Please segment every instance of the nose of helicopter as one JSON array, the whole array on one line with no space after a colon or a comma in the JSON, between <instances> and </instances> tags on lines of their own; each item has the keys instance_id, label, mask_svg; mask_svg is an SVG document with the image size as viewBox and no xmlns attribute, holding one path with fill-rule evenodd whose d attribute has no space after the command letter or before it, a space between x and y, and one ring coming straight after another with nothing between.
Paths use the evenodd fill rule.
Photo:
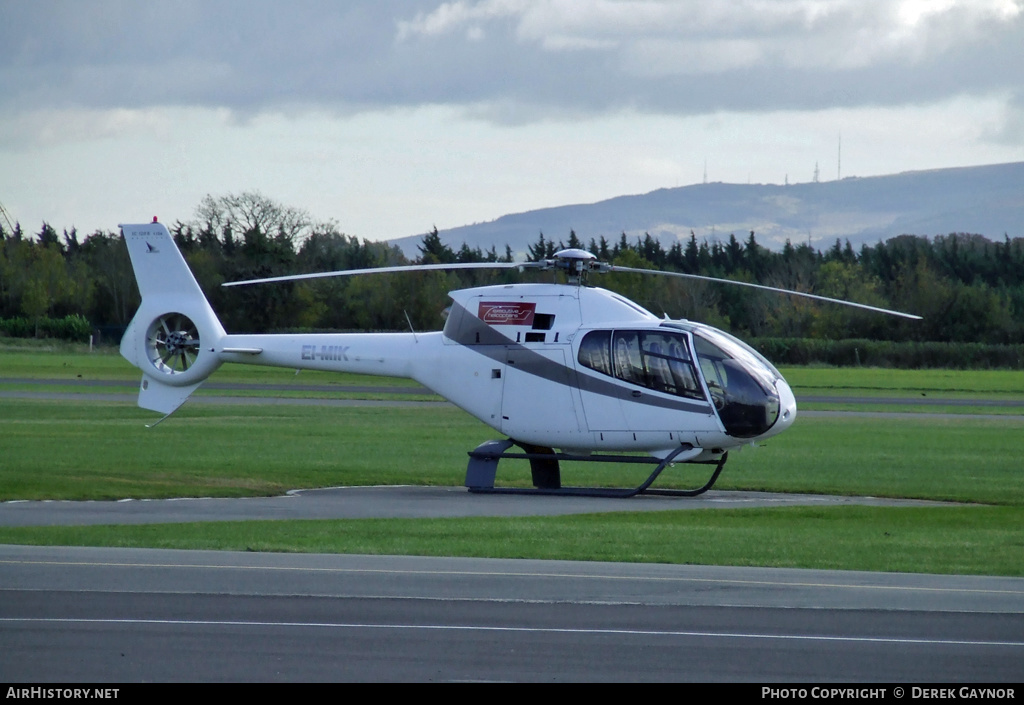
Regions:
<instances>
[{"instance_id":1,"label":"nose of helicopter","mask_svg":"<svg viewBox=\"0 0 1024 705\"><path fill-rule=\"evenodd\" d=\"M761 437L767 437L775 435L789 428L795 420L797 415L797 407L795 397L788 383L784 379L780 378L776 382L776 388L779 394L779 416L775 424Z\"/></svg>"}]
</instances>

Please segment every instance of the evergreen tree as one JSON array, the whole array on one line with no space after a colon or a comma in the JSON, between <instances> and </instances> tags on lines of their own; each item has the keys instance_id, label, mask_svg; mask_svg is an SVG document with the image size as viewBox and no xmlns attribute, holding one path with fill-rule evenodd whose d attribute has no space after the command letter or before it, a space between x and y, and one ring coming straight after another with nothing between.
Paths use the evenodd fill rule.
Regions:
<instances>
[{"instance_id":1,"label":"evergreen tree","mask_svg":"<svg viewBox=\"0 0 1024 705\"><path fill-rule=\"evenodd\" d=\"M529 262L538 262L547 259L553 258L555 251L555 247L554 243L546 240L542 231L540 232L538 241L533 245L528 246L528 250L527 257Z\"/></svg>"},{"instance_id":2,"label":"evergreen tree","mask_svg":"<svg viewBox=\"0 0 1024 705\"><path fill-rule=\"evenodd\" d=\"M569 239L567 244L567 248L578 249L584 249L583 244L579 239L572 228L570 231Z\"/></svg>"},{"instance_id":3,"label":"evergreen tree","mask_svg":"<svg viewBox=\"0 0 1024 705\"><path fill-rule=\"evenodd\" d=\"M41 230L37 237L38 243L44 247L52 247L62 253L64 250L63 246L55 229L49 223L44 222Z\"/></svg>"},{"instance_id":4,"label":"evergreen tree","mask_svg":"<svg viewBox=\"0 0 1024 705\"><path fill-rule=\"evenodd\" d=\"M760 280L764 272L766 257L762 249L757 243L755 237L755 233L752 229L747 240L744 249L744 263L745 267L751 274L755 282Z\"/></svg>"},{"instance_id":5,"label":"evergreen tree","mask_svg":"<svg viewBox=\"0 0 1024 705\"><path fill-rule=\"evenodd\" d=\"M447 245L443 243L435 225L432 230L424 236L422 244L418 246L421 255L418 261L421 264L441 264L454 263L457 258L453 250Z\"/></svg>"},{"instance_id":6,"label":"evergreen tree","mask_svg":"<svg viewBox=\"0 0 1024 705\"><path fill-rule=\"evenodd\" d=\"M687 244L684 257L685 261L685 267L684 271L687 273L699 273L701 266L699 250L695 234L691 229L690 234L690 238Z\"/></svg>"},{"instance_id":7,"label":"evergreen tree","mask_svg":"<svg viewBox=\"0 0 1024 705\"><path fill-rule=\"evenodd\" d=\"M743 264L743 248L738 241L733 233L731 233L726 247L725 256L726 267L725 271L729 273L735 272L742 268Z\"/></svg>"},{"instance_id":8,"label":"evergreen tree","mask_svg":"<svg viewBox=\"0 0 1024 705\"><path fill-rule=\"evenodd\" d=\"M645 232L643 239L639 243L638 251L643 258L654 265L658 268L663 268L665 263L666 255L659 241L652 237L649 232Z\"/></svg>"}]
</instances>

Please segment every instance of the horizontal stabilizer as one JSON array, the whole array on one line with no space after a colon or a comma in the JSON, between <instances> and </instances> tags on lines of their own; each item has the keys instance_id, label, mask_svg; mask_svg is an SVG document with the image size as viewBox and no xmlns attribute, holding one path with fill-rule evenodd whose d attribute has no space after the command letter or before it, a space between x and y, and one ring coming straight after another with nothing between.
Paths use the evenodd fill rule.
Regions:
<instances>
[{"instance_id":1,"label":"horizontal stabilizer","mask_svg":"<svg viewBox=\"0 0 1024 705\"><path fill-rule=\"evenodd\" d=\"M202 381L186 386L172 386L144 373L140 386L138 405L143 408L169 415L179 408L187 399L191 393L201 385Z\"/></svg>"}]
</instances>

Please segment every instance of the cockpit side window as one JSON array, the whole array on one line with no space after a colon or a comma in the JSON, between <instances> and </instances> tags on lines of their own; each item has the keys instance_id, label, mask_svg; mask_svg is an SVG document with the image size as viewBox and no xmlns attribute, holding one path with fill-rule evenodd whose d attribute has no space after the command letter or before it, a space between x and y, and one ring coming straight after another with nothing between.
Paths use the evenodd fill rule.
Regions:
<instances>
[{"instance_id":1,"label":"cockpit side window","mask_svg":"<svg viewBox=\"0 0 1024 705\"><path fill-rule=\"evenodd\" d=\"M634 384L672 395L704 400L705 398L695 370L686 337L682 334L664 331L639 331L617 330L613 331L591 331L581 341L578 357L579 364L601 373Z\"/></svg>"},{"instance_id":2,"label":"cockpit side window","mask_svg":"<svg viewBox=\"0 0 1024 705\"><path fill-rule=\"evenodd\" d=\"M585 336L580 345L578 356L578 362L584 366L606 375L612 376L610 349L611 331L592 331Z\"/></svg>"}]
</instances>

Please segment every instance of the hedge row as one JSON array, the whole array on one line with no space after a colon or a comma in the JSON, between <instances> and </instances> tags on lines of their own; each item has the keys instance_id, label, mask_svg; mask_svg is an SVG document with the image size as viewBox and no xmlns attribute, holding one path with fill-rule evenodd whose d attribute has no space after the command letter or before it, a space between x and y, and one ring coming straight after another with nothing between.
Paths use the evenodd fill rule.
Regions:
<instances>
[{"instance_id":1,"label":"hedge row","mask_svg":"<svg viewBox=\"0 0 1024 705\"><path fill-rule=\"evenodd\" d=\"M820 364L836 366L863 366L911 369L934 368L959 369L1024 369L1024 345L1004 345L973 343L911 342L880 341L863 339L835 340L779 338L758 338L747 341L776 365L797 365Z\"/></svg>"},{"instance_id":2,"label":"hedge row","mask_svg":"<svg viewBox=\"0 0 1024 705\"><path fill-rule=\"evenodd\" d=\"M83 341L88 339L92 331L92 327L86 318L78 314L74 314L61 318L42 317L37 321L25 317L5 318L0 318L0 333L13 337L26 338L39 337Z\"/></svg>"}]
</instances>

